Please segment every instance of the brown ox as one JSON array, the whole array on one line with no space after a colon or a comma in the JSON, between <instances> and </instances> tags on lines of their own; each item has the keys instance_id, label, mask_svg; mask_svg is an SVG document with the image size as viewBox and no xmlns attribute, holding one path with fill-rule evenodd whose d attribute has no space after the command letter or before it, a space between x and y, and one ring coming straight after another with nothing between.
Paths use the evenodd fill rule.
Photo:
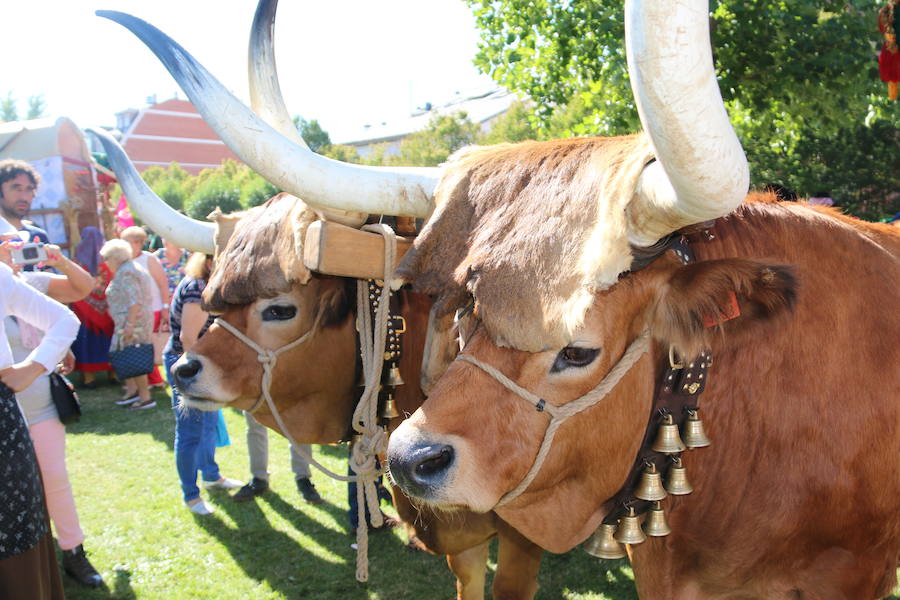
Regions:
<instances>
[{"instance_id":1,"label":"brown ox","mask_svg":"<svg viewBox=\"0 0 900 600\"><path fill-rule=\"evenodd\" d=\"M300 261L306 228L317 216L302 203L289 195L279 195L251 211L239 221L224 252L219 255L204 297L204 306L271 351L294 341L319 323L310 339L279 356L271 386L272 396L292 436L300 443L332 443L340 440L349 432L351 416L360 393L355 324L356 280L311 274ZM489 541L499 536L499 563L492 587L495 598L531 598L537 589L536 578L542 551L492 514L465 513L451 520L439 519L428 509L418 510L395 488L395 507L409 530L430 551L448 556L448 562L458 580L458 598L483 599ZM254 351L216 323L173 368L173 374L188 406L211 409L227 406L247 410L256 404L261 392L262 369ZM425 398L418 384L430 302L426 296L401 291L401 311L408 325L399 369L407 384L397 387L397 403L401 414L412 414ZM279 430L265 403L254 415L261 423Z\"/></svg>"},{"instance_id":2,"label":"brown ox","mask_svg":"<svg viewBox=\"0 0 900 600\"><path fill-rule=\"evenodd\" d=\"M402 424L390 439L390 470L406 492L442 509L494 510L536 544L560 553L587 539L612 507L608 501L624 483L648 426L652 396L670 345L688 359L707 347L715 358L700 404L712 447L683 453L695 492L664 501L673 534L629 547L640 597L649 599L776 598L868 599L886 596L895 584L900 542L900 313L895 309L900 282L900 237L895 228L863 222L802 204L747 203L712 227L714 239L693 244L699 262L683 266L670 250L643 270L625 274L609 289L595 293L582 324L568 341L532 353L499 346L496 340L520 339L531 325L507 309L511 302L531 307L521 296L542 299L540 277L519 279L528 268L542 227L522 217L511 222L480 217L495 208L536 199L552 205L579 187L578 170L565 161L585 161L588 139L578 144L554 142L488 150L450 166L444 212L434 218L398 270L452 309L475 300L475 328L462 352L492 366L551 405L562 406L593 389L643 330L654 339L650 350L602 401L562 425L539 473L521 496L498 508L498 499L518 485L534 462L549 418L474 365L458 360L443 375L420 410ZM721 315L731 293L736 294L741 316L707 330L703 317ZM501 261L508 270L499 287L489 277Z\"/></svg>"}]
</instances>

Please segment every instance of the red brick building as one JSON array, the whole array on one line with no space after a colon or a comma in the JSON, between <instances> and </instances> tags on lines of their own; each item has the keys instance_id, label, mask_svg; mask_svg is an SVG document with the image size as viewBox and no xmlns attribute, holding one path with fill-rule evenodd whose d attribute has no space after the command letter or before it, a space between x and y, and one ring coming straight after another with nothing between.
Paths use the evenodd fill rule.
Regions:
<instances>
[{"instance_id":1,"label":"red brick building","mask_svg":"<svg viewBox=\"0 0 900 600\"><path fill-rule=\"evenodd\" d=\"M217 168L226 158L238 160L207 124L189 100L171 99L140 109L130 109L117 113L117 127L122 133L121 144L136 167L141 172L153 165L166 166L176 161L183 169L195 175L205 168Z\"/></svg>"}]
</instances>

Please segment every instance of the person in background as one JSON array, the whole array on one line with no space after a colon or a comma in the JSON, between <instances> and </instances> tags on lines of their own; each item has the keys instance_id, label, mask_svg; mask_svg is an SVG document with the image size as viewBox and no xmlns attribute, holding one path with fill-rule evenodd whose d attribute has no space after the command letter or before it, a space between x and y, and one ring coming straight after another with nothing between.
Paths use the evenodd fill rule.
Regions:
<instances>
[{"instance_id":1,"label":"person in background","mask_svg":"<svg viewBox=\"0 0 900 600\"><path fill-rule=\"evenodd\" d=\"M147 232L140 227L134 226L121 231L120 238L130 244L134 262L150 275L154 284L150 290L150 297L146 299L150 304L153 318L152 332L166 331L168 327L169 289L167 278L159 261L152 253L142 250L147 240ZM165 383L155 366L149 376L149 385L162 387ZM133 391L130 387L126 392Z\"/></svg>"},{"instance_id":2,"label":"person in background","mask_svg":"<svg viewBox=\"0 0 900 600\"><path fill-rule=\"evenodd\" d=\"M268 458L268 429L263 425L257 422L249 412L244 411L247 428L246 436L252 479L231 498L239 502L249 500L267 491L269 487ZM297 446L291 442L290 447L292 469L298 490L305 501L311 504L321 504L323 500L311 480L309 463L302 452L311 455L311 446L307 444Z\"/></svg>"},{"instance_id":3,"label":"person in background","mask_svg":"<svg viewBox=\"0 0 900 600\"><path fill-rule=\"evenodd\" d=\"M24 241L48 243L49 239L46 231L25 220L29 212L41 181L38 173L28 162L12 159L0 160L0 215L14 228L19 231L27 232L29 239ZM34 265L26 265L23 270L28 271L34 270Z\"/></svg>"},{"instance_id":4,"label":"person in background","mask_svg":"<svg viewBox=\"0 0 900 600\"><path fill-rule=\"evenodd\" d=\"M43 372L26 388L15 394L26 420L37 458L44 486L46 505L56 532L58 544L62 552L64 571L81 584L96 587L102 584L102 578L88 560L83 547L85 537L80 524L66 466L65 441L65 427L60 421L51 396L49 374ZM90 274L62 255L58 246L48 244L46 265L64 274L58 275L40 271L20 273L20 278L36 290L61 303L78 301L88 295L93 287L94 281ZM4 323L8 341L14 360L23 362L39 344L44 336L43 332L11 316L7 316ZM10 250L13 244L4 241L0 245L0 261L16 270L11 261Z\"/></svg>"},{"instance_id":5,"label":"person in background","mask_svg":"<svg viewBox=\"0 0 900 600\"><path fill-rule=\"evenodd\" d=\"M0 496L2 503L0 514L0 530L5 536L0 548L0 592L5 600L59 600L64 596L43 499L42 486L34 450L21 409L17 406L15 394L29 387L38 376L56 368L77 333L78 321L68 309L39 292L15 276L11 268L0 262ZM24 360L15 361L7 340L5 326L6 316L14 316L17 320L45 332L39 344Z\"/></svg>"},{"instance_id":6,"label":"person in background","mask_svg":"<svg viewBox=\"0 0 900 600\"><path fill-rule=\"evenodd\" d=\"M81 325L75 341L72 346L75 357L75 370L82 372L83 386L92 389L96 387L95 373L105 371L112 377L111 368L108 359L108 353L114 326L113 321L108 312L108 305L106 301L106 289L112 277L111 273L100 257L99 252L105 240L98 227L88 226L81 230L81 240L75 249L75 258L79 265L94 277L94 286L87 298L71 303L70 307L79 319Z\"/></svg>"},{"instance_id":7,"label":"person in background","mask_svg":"<svg viewBox=\"0 0 900 600\"><path fill-rule=\"evenodd\" d=\"M109 240L101 247L100 254L113 275L112 279L107 289L107 299L110 314L114 322L114 334L111 340L110 350L120 349L133 344L149 344L153 320L153 315L150 302L153 283L149 275L132 260L132 247L123 240ZM153 408L156 404L152 399L149 388L147 374L125 379L126 388L137 390L134 394L116 402L121 405L129 405L133 409L142 409Z\"/></svg>"},{"instance_id":8,"label":"person in background","mask_svg":"<svg viewBox=\"0 0 900 600\"><path fill-rule=\"evenodd\" d=\"M160 263L167 279L170 299L174 291L184 276L184 271L188 258L188 252L165 239L162 239L163 247L155 251L154 254Z\"/></svg>"},{"instance_id":9,"label":"person in background","mask_svg":"<svg viewBox=\"0 0 900 600\"><path fill-rule=\"evenodd\" d=\"M214 508L201 498L197 482L198 470L202 475L202 484L205 489L219 489L224 490L241 488L244 484L240 481L221 476L215 457L219 411L203 411L184 406L175 386L171 385L172 405L176 421L174 447L176 467L180 479L184 502L190 511L198 515L207 515L213 513ZM164 353L164 363L167 377L170 384L174 382L171 369L184 352L188 351L206 331L213 321L213 317L201 309L201 296L210 276L212 257L198 252L191 255L185 269L185 276L177 287L173 296L169 320L171 336Z\"/></svg>"}]
</instances>

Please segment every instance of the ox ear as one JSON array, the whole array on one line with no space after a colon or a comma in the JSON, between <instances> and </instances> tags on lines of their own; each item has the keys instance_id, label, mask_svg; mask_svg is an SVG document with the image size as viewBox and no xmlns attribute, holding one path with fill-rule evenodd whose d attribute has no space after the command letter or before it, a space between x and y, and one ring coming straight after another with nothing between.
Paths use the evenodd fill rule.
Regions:
<instances>
[{"instance_id":1,"label":"ox ear","mask_svg":"<svg viewBox=\"0 0 900 600\"><path fill-rule=\"evenodd\" d=\"M241 212L226 214L217 206L207 217L208 220L213 221L216 225L214 240L215 250L215 256L218 257L224 250L239 221L247 213Z\"/></svg>"},{"instance_id":2,"label":"ox ear","mask_svg":"<svg viewBox=\"0 0 900 600\"><path fill-rule=\"evenodd\" d=\"M690 359L705 348L709 348L716 334L724 335L729 342L740 343L739 337L749 333L758 333L758 328L791 311L796 299L797 281L790 267L739 259L721 259L683 266L675 270L664 286L651 316L651 330L657 338L674 346L680 356Z\"/></svg>"}]
</instances>

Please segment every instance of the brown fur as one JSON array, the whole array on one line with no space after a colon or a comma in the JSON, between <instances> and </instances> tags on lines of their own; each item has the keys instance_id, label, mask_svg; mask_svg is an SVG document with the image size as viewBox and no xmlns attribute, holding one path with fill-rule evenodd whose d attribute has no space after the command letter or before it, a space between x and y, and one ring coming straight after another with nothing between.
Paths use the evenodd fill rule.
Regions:
<instances>
[{"instance_id":1,"label":"brown fur","mask_svg":"<svg viewBox=\"0 0 900 600\"><path fill-rule=\"evenodd\" d=\"M616 492L632 464L647 421L657 370L671 342L690 348L708 344L714 357L700 413L713 446L683 454L694 493L664 500L673 534L631 547L638 595L647 600L750 599L872 599L887 595L895 584L900 540L900 313L894 308L900 284L900 232L801 204L748 203L715 225L715 240L693 245L700 264L684 267L668 254L597 295L577 340L602 352L589 367L554 375L549 372L559 348L533 354L497 346L485 328L477 328L465 350L553 404L570 402L596 385L639 332L647 327L659 341L604 400L561 427L541 472L523 495L496 511L509 524L545 548L562 552L587 538L606 513L601 503ZM457 360L411 421L429 444L454 439L459 470L445 487L432 493L444 504L478 489L489 505L518 483L533 460L548 420L475 367ZM699 324L699 316L719 311L724 291L737 292L743 314L708 331Z\"/></svg>"},{"instance_id":2,"label":"brown fur","mask_svg":"<svg viewBox=\"0 0 900 600\"><path fill-rule=\"evenodd\" d=\"M476 299L478 314L494 340L500 344L533 351L565 343L580 324L594 290L611 285L631 263L625 224L625 208L631 200L641 168L652 158L647 140L642 135L617 138L580 138L466 149L453 156L435 192L437 210L398 268L398 275L413 282L415 290L435 296L437 316L454 311L470 293Z\"/></svg>"},{"instance_id":3,"label":"brown fur","mask_svg":"<svg viewBox=\"0 0 900 600\"><path fill-rule=\"evenodd\" d=\"M357 350L354 324L356 280L313 275L298 263L307 226L316 216L297 199L281 194L258 208L251 209L238 224L224 251L219 251L214 273L204 293L205 305L266 349L276 349L289 343L309 331L321 313L320 327L312 338L281 355L275 368L271 394L292 436L300 443L334 443L347 432L358 395ZM395 487L395 507L411 533L431 552L448 555L448 562L458 579L459 598L483 598L488 541L498 536L500 553L494 585L495 597L530 599L537 589L536 579L542 551L494 516L462 512L449 517L416 507ZM219 325L213 325L191 350L192 356L205 362L205 369L216 369L222 384L235 395L228 405L247 410L259 399L262 369L254 351ZM407 325L399 367L405 383L396 389L396 404L404 417L417 409L425 399L419 383L431 300L422 295L401 291L399 305ZM276 296L298 308L296 320L270 328L260 320L259 305ZM262 424L280 430L267 406L263 405L255 415ZM433 362L443 362L441 349L435 342Z\"/></svg>"},{"instance_id":4,"label":"brown fur","mask_svg":"<svg viewBox=\"0 0 900 600\"><path fill-rule=\"evenodd\" d=\"M227 250L218 256L216 267L203 296L204 309L213 312L221 312L230 306L240 306L248 304L259 298L269 298L289 291L294 283L306 284L312 274L302 263L302 249L308 225L317 219L315 213L299 200L287 194L278 194L262 205L248 211L228 241ZM287 224L291 228L286 236L284 231Z\"/></svg>"}]
</instances>

